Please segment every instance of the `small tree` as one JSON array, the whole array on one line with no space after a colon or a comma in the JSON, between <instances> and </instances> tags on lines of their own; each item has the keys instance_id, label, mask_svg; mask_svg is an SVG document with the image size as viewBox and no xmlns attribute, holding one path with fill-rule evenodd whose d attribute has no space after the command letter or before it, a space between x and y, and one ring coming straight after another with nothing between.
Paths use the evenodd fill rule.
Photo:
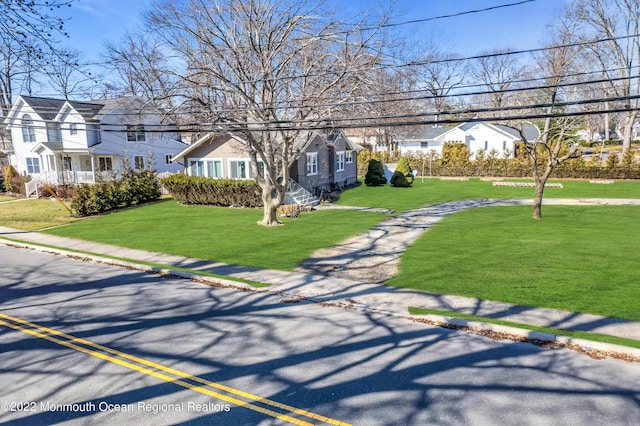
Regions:
<instances>
[{"instance_id":1,"label":"small tree","mask_svg":"<svg viewBox=\"0 0 640 426\"><path fill-rule=\"evenodd\" d=\"M390 180L391 185L395 187L409 187L412 185L414 178L412 172L411 167L408 161L405 157L401 157L397 165L394 173Z\"/></svg>"},{"instance_id":2,"label":"small tree","mask_svg":"<svg viewBox=\"0 0 640 426\"><path fill-rule=\"evenodd\" d=\"M20 187L22 183L22 179L16 169L11 165L8 166L5 172L4 179L4 191L11 193L20 193Z\"/></svg>"},{"instance_id":3,"label":"small tree","mask_svg":"<svg viewBox=\"0 0 640 426\"><path fill-rule=\"evenodd\" d=\"M371 159L369 163L368 169L365 178L365 185L370 186L376 186L385 185L387 182L384 172L384 168L383 164L379 161L375 159Z\"/></svg>"}]
</instances>

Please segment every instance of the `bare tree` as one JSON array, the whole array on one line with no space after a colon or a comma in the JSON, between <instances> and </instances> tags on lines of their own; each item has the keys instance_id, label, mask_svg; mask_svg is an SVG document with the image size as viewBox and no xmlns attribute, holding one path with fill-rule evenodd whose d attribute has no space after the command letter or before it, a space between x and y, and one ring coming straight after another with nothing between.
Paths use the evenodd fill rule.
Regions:
<instances>
[{"instance_id":1,"label":"bare tree","mask_svg":"<svg viewBox=\"0 0 640 426\"><path fill-rule=\"evenodd\" d=\"M420 81L424 86L430 95L433 101L433 105L438 114L444 111L451 105L447 99L451 93L465 82L465 76L468 70L467 63L458 59L459 55L452 53L443 52L437 48L432 48L430 52L422 60L423 65L420 68Z\"/></svg>"},{"instance_id":2,"label":"bare tree","mask_svg":"<svg viewBox=\"0 0 640 426\"><path fill-rule=\"evenodd\" d=\"M0 4L0 85L1 94L0 105L2 116L4 118L12 105L13 97L16 92L23 91L29 93L39 70L49 62L52 52L57 52L56 44L59 37L66 37L64 30L64 18L58 16L59 11L71 5L73 0L49 0L45 1L29 0L2 0Z\"/></svg>"},{"instance_id":3,"label":"bare tree","mask_svg":"<svg viewBox=\"0 0 640 426\"><path fill-rule=\"evenodd\" d=\"M88 70L88 66L82 65L81 60L82 54L79 50L61 49L44 68L43 72L47 75L49 84L56 90L66 99L78 92L86 90L87 83L97 83L91 72Z\"/></svg>"},{"instance_id":4,"label":"bare tree","mask_svg":"<svg viewBox=\"0 0 640 426\"><path fill-rule=\"evenodd\" d=\"M581 41L594 41L589 47L590 54L597 60L603 73L609 80L610 92L617 97L623 98L622 106L626 111L622 119L623 137L623 151L629 150L631 143L633 125L640 111L640 86L637 81L640 76L640 0L576 0L570 6L569 10L576 22L582 25L582 32L577 39Z\"/></svg>"},{"instance_id":5,"label":"bare tree","mask_svg":"<svg viewBox=\"0 0 640 426\"><path fill-rule=\"evenodd\" d=\"M166 111L173 111L175 107L173 100L175 93L176 81L168 64L168 59L162 51L161 43L150 35L141 33L135 34L127 33L120 44L106 43L106 50L105 58L109 68L115 71L119 77L119 81L115 83L122 94L136 96L151 102L160 109ZM170 120L176 122L175 117Z\"/></svg>"},{"instance_id":6,"label":"bare tree","mask_svg":"<svg viewBox=\"0 0 640 426\"><path fill-rule=\"evenodd\" d=\"M547 105L544 112L547 116L544 120L544 124L540 138L534 141L528 141L521 130L520 133L532 166L532 172L536 187L533 203L533 217L539 220L542 216L542 202L546 183L558 165L572 158L577 158L580 154L579 149L568 143L571 131L579 120L579 116L567 117L554 117L554 113L560 112L556 104L565 100L570 96L570 92L565 91L563 83L567 82L573 73L578 55L578 47L573 47L569 44L576 28L561 21L554 30L553 40L537 58L537 62L540 73L545 77L541 97L546 101Z\"/></svg>"},{"instance_id":7,"label":"bare tree","mask_svg":"<svg viewBox=\"0 0 640 426\"><path fill-rule=\"evenodd\" d=\"M346 104L366 81L368 71L376 66L380 53L375 44L379 26L370 27L367 22L348 26L337 21L321 2L284 0L222 0L215 2L192 0L184 3L164 2L148 13L149 28L155 28L175 57L174 74L180 76L186 88L180 94L204 113L209 112L216 121L209 129L226 133L247 146L253 173L262 191L264 214L261 223L265 225L278 224L276 209L284 200L284 195L290 179L289 170L300 155L301 142L309 139L314 128L320 128ZM259 169L258 160L264 165Z\"/></svg>"},{"instance_id":8,"label":"bare tree","mask_svg":"<svg viewBox=\"0 0 640 426\"><path fill-rule=\"evenodd\" d=\"M474 77L485 86L488 92L486 96L489 106L495 110L492 116L499 118L501 114L500 108L509 105L510 97L508 90L513 88L516 81L522 78L525 74L525 67L520 62L517 56L511 53L512 49L500 49L487 52L483 52L477 60L473 73Z\"/></svg>"}]
</instances>

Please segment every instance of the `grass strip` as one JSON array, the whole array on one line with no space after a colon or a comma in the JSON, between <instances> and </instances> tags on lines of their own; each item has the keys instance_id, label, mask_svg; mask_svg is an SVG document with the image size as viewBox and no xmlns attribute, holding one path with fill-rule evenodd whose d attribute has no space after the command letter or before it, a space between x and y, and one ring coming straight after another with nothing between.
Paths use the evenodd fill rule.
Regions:
<instances>
[{"instance_id":1,"label":"grass strip","mask_svg":"<svg viewBox=\"0 0 640 426\"><path fill-rule=\"evenodd\" d=\"M3 237L1 239L18 244L26 244L54 250L60 250L81 255L93 256L105 258L147 266L160 269L164 269L197 275L233 281L250 285L256 288L261 288L270 287L270 284L234 277L211 273L204 271L196 270L149 262L97 253L82 251L39 243L35 243L28 241Z\"/></svg>"},{"instance_id":2,"label":"grass strip","mask_svg":"<svg viewBox=\"0 0 640 426\"><path fill-rule=\"evenodd\" d=\"M636 340L601 334L582 331L570 330L526 324L502 320L489 317L485 317L456 312L439 310L430 308L425 308L409 307L409 313L412 315L437 315L487 323L512 327L570 337L599 342L635 348L640 348L640 341Z\"/></svg>"}]
</instances>

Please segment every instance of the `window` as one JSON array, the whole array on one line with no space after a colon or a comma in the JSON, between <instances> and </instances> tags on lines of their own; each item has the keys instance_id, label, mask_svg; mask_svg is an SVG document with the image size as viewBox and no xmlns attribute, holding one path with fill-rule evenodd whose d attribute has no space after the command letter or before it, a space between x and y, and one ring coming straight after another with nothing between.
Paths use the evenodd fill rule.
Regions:
<instances>
[{"instance_id":1,"label":"window","mask_svg":"<svg viewBox=\"0 0 640 426\"><path fill-rule=\"evenodd\" d=\"M207 161L207 176L213 178L222 178L222 161L220 160L215 160L213 161Z\"/></svg>"},{"instance_id":2,"label":"window","mask_svg":"<svg viewBox=\"0 0 640 426\"><path fill-rule=\"evenodd\" d=\"M249 171L248 162L244 160L229 160L230 172L230 177L234 179L246 179L249 175Z\"/></svg>"},{"instance_id":3,"label":"window","mask_svg":"<svg viewBox=\"0 0 640 426\"><path fill-rule=\"evenodd\" d=\"M343 151L338 151L340 152L336 152L336 172L339 172L344 171L345 167L345 152Z\"/></svg>"},{"instance_id":4,"label":"window","mask_svg":"<svg viewBox=\"0 0 640 426\"><path fill-rule=\"evenodd\" d=\"M484 150L487 150L488 148L488 141L485 141L484 144Z\"/></svg>"},{"instance_id":5,"label":"window","mask_svg":"<svg viewBox=\"0 0 640 426\"><path fill-rule=\"evenodd\" d=\"M166 154L165 157L165 164L170 165L168 164L173 164L172 157L172 155L170 154Z\"/></svg>"},{"instance_id":6,"label":"window","mask_svg":"<svg viewBox=\"0 0 640 426\"><path fill-rule=\"evenodd\" d=\"M28 174L38 174L41 172L40 167L39 158L35 157L27 157L26 160Z\"/></svg>"},{"instance_id":7,"label":"window","mask_svg":"<svg viewBox=\"0 0 640 426\"><path fill-rule=\"evenodd\" d=\"M112 158L110 157L98 157L98 165L99 171L112 171L113 169L112 162Z\"/></svg>"},{"instance_id":8,"label":"window","mask_svg":"<svg viewBox=\"0 0 640 426\"><path fill-rule=\"evenodd\" d=\"M132 142L136 142L145 141L145 134L144 125L127 125L127 141Z\"/></svg>"},{"instance_id":9,"label":"window","mask_svg":"<svg viewBox=\"0 0 640 426\"><path fill-rule=\"evenodd\" d=\"M62 169L65 171L72 171L72 164L71 157L67 156L65 156L61 158L62 162Z\"/></svg>"},{"instance_id":10,"label":"window","mask_svg":"<svg viewBox=\"0 0 640 426\"><path fill-rule=\"evenodd\" d=\"M317 175L318 173L318 154L316 153L307 153L306 156L306 172L307 176Z\"/></svg>"},{"instance_id":11,"label":"window","mask_svg":"<svg viewBox=\"0 0 640 426\"><path fill-rule=\"evenodd\" d=\"M23 142L28 143L32 142L36 142L35 129L33 125L33 121L29 115L24 115L21 121L22 129Z\"/></svg>"},{"instance_id":12,"label":"window","mask_svg":"<svg viewBox=\"0 0 640 426\"><path fill-rule=\"evenodd\" d=\"M198 176L214 178L223 178L222 165L222 160L189 160L189 174L192 176Z\"/></svg>"},{"instance_id":13,"label":"window","mask_svg":"<svg viewBox=\"0 0 640 426\"><path fill-rule=\"evenodd\" d=\"M204 176L204 162L202 161L194 160L190 160L190 162L189 171L191 176Z\"/></svg>"},{"instance_id":14,"label":"window","mask_svg":"<svg viewBox=\"0 0 640 426\"><path fill-rule=\"evenodd\" d=\"M507 142L505 141L503 141L503 148L502 148L504 152L507 148Z\"/></svg>"},{"instance_id":15,"label":"window","mask_svg":"<svg viewBox=\"0 0 640 426\"><path fill-rule=\"evenodd\" d=\"M420 148L423 149L427 149L429 146L429 142L420 142Z\"/></svg>"},{"instance_id":16,"label":"window","mask_svg":"<svg viewBox=\"0 0 640 426\"><path fill-rule=\"evenodd\" d=\"M140 170L144 169L144 157L142 156L134 156L134 167L136 170Z\"/></svg>"},{"instance_id":17,"label":"window","mask_svg":"<svg viewBox=\"0 0 640 426\"><path fill-rule=\"evenodd\" d=\"M77 124L75 123L71 123L69 128L70 132L70 135L77 135L78 131L77 130Z\"/></svg>"},{"instance_id":18,"label":"window","mask_svg":"<svg viewBox=\"0 0 640 426\"><path fill-rule=\"evenodd\" d=\"M346 151L345 158L346 163L349 164L353 163L353 151Z\"/></svg>"}]
</instances>

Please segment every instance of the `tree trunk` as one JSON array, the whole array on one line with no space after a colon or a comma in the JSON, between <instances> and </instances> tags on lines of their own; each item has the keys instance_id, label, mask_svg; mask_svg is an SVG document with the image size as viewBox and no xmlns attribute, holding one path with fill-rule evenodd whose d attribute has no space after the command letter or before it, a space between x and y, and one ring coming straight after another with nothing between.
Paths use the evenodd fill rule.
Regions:
<instances>
[{"instance_id":1,"label":"tree trunk","mask_svg":"<svg viewBox=\"0 0 640 426\"><path fill-rule=\"evenodd\" d=\"M536 187L535 194L533 202L533 219L540 219L542 216L541 212L543 196L544 191L545 187L545 181L540 179L536 179Z\"/></svg>"},{"instance_id":2,"label":"tree trunk","mask_svg":"<svg viewBox=\"0 0 640 426\"><path fill-rule=\"evenodd\" d=\"M258 223L265 226L276 226L281 224L277 217L277 210L281 203L281 197L276 187L266 182L260 184L262 190L263 210L263 219Z\"/></svg>"},{"instance_id":3,"label":"tree trunk","mask_svg":"<svg viewBox=\"0 0 640 426\"><path fill-rule=\"evenodd\" d=\"M622 149L625 153L631 146L632 133L633 129L633 125L637 116L637 111L628 111L625 115L625 120L623 132L623 140Z\"/></svg>"}]
</instances>

